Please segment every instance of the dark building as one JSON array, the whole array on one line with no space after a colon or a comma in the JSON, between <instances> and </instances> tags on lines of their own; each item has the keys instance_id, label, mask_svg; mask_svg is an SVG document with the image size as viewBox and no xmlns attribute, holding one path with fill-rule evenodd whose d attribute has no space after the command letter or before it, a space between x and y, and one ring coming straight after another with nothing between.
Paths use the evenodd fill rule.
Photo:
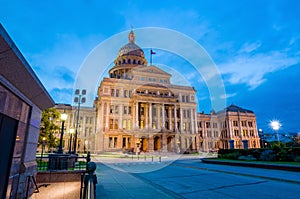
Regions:
<instances>
[{"instance_id":1,"label":"dark building","mask_svg":"<svg viewBox=\"0 0 300 199\"><path fill-rule=\"evenodd\" d=\"M7 198L25 198L27 194L32 193L32 187L28 185L36 174L36 152L38 141L41 116L42 110L53 106L54 102L47 92L44 87L5 30L0 23L0 159L0 196L2 199Z\"/></svg>"}]
</instances>

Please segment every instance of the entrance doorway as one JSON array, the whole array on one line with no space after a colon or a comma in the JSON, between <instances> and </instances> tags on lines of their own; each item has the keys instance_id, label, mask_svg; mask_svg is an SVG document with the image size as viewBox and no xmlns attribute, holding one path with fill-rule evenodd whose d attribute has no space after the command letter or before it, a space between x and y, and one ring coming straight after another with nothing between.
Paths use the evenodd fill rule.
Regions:
<instances>
[{"instance_id":1,"label":"entrance doorway","mask_svg":"<svg viewBox=\"0 0 300 199\"><path fill-rule=\"evenodd\" d=\"M154 138L154 151L157 151L161 149L161 138L157 136L155 137Z\"/></svg>"},{"instance_id":2,"label":"entrance doorway","mask_svg":"<svg viewBox=\"0 0 300 199\"><path fill-rule=\"evenodd\" d=\"M174 152L174 137L170 136L172 137L168 137L167 140L167 148L168 152Z\"/></svg>"}]
</instances>

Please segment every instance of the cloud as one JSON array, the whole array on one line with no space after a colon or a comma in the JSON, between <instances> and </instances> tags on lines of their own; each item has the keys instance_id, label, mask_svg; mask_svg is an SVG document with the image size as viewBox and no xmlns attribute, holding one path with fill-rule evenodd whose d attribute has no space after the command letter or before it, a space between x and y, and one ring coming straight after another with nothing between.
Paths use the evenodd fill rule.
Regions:
<instances>
[{"instance_id":1,"label":"cloud","mask_svg":"<svg viewBox=\"0 0 300 199\"><path fill-rule=\"evenodd\" d=\"M256 50L257 49L261 46L261 42L259 41L252 43L245 43L239 51L239 53L249 53Z\"/></svg>"},{"instance_id":2,"label":"cloud","mask_svg":"<svg viewBox=\"0 0 300 199\"><path fill-rule=\"evenodd\" d=\"M233 97L237 95L237 93L233 93L229 94L227 93L225 94L220 96L221 99L227 99Z\"/></svg>"},{"instance_id":3,"label":"cloud","mask_svg":"<svg viewBox=\"0 0 300 199\"><path fill-rule=\"evenodd\" d=\"M218 64L219 67L222 74L226 77L225 81L231 84L246 84L250 89L254 89L263 83L266 79L266 74L278 71L294 65L300 62L300 58L295 56L290 56L287 52L275 51L254 54L244 53L248 51L247 50L251 52L261 45L255 44L245 44L244 47L243 53L239 52L236 56L224 63Z\"/></svg>"}]
</instances>

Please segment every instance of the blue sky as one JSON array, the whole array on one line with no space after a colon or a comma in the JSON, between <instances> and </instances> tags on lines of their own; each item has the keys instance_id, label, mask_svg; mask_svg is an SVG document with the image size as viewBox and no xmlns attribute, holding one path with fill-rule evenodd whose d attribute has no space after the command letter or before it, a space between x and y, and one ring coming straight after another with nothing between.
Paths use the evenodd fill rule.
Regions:
<instances>
[{"instance_id":1,"label":"blue sky","mask_svg":"<svg viewBox=\"0 0 300 199\"><path fill-rule=\"evenodd\" d=\"M100 43L118 33L130 30L131 26L135 28L152 27L158 27L167 28L178 31L190 37L196 41L207 51L219 70L225 86L227 105L233 103L244 108L253 110L257 116L258 127L270 132L269 121L273 119L281 120L282 126L279 132L300 132L300 121L299 117L300 105L300 72L299 68L300 58L300 16L299 12L300 2L296 0L256 0L251 1L235 0L219 1L215 0L207 1L154 1L99 1L93 0L71 1L24 1L6 1L2 0L0 10L0 21L43 83L53 98L58 103L72 103L72 95L74 80L81 65L90 52ZM199 103L198 107L199 111L209 112L211 108L209 94L204 82L199 81L194 72L190 71L183 76L197 89ZM158 50L153 62L176 68L189 65L185 60ZM124 43L128 42L126 37Z\"/></svg>"}]
</instances>

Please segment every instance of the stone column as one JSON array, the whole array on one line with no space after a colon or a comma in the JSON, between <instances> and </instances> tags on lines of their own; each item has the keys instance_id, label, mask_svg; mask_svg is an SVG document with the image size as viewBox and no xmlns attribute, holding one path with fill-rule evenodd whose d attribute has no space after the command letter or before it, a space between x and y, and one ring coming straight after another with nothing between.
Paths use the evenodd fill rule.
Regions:
<instances>
[{"instance_id":1,"label":"stone column","mask_svg":"<svg viewBox=\"0 0 300 199\"><path fill-rule=\"evenodd\" d=\"M161 129L161 124L160 126L161 120L160 122L161 118L160 116L161 108L161 107L158 103L156 107L157 111L157 129Z\"/></svg>"},{"instance_id":2,"label":"stone column","mask_svg":"<svg viewBox=\"0 0 300 199\"><path fill-rule=\"evenodd\" d=\"M162 104L162 127L165 128L165 106L166 105Z\"/></svg>"},{"instance_id":3,"label":"stone column","mask_svg":"<svg viewBox=\"0 0 300 199\"><path fill-rule=\"evenodd\" d=\"M108 102L107 105L106 110L107 108L106 113L107 113L106 116L105 127L106 129L105 130L106 132L109 128L109 123L110 109L110 105Z\"/></svg>"},{"instance_id":4,"label":"stone column","mask_svg":"<svg viewBox=\"0 0 300 199\"><path fill-rule=\"evenodd\" d=\"M149 128L152 129L153 128L152 125L152 103L149 103Z\"/></svg>"},{"instance_id":5,"label":"stone column","mask_svg":"<svg viewBox=\"0 0 300 199\"><path fill-rule=\"evenodd\" d=\"M190 109L191 123L191 134L195 134L194 127L194 122L193 113L193 109Z\"/></svg>"},{"instance_id":6,"label":"stone column","mask_svg":"<svg viewBox=\"0 0 300 199\"><path fill-rule=\"evenodd\" d=\"M148 105L146 102L144 105L145 120L144 128L147 129L148 129L149 125L148 126L149 120L149 112Z\"/></svg>"},{"instance_id":7,"label":"stone column","mask_svg":"<svg viewBox=\"0 0 300 199\"><path fill-rule=\"evenodd\" d=\"M119 107L119 129L123 129L123 116L122 118L123 114L123 105L120 104Z\"/></svg>"},{"instance_id":8,"label":"stone column","mask_svg":"<svg viewBox=\"0 0 300 199\"><path fill-rule=\"evenodd\" d=\"M136 102L135 115L135 126L134 124L135 129L138 129L139 127L139 119L138 115L139 111L139 102Z\"/></svg>"},{"instance_id":9,"label":"stone column","mask_svg":"<svg viewBox=\"0 0 300 199\"><path fill-rule=\"evenodd\" d=\"M154 152L154 140L152 135L149 135L148 144L148 149L150 153L153 152Z\"/></svg>"},{"instance_id":10,"label":"stone column","mask_svg":"<svg viewBox=\"0 0 300 199\"><path fill-rule=\"evenodd\" d=\"M170 105L168 108L168 111L169 115L168 113L169 117L168 119L169 125L169 130L172 130L172 113Z\"/></svg>"},{"instance_id":11,"label":"stone column","mask_svg":"<svg viewBox=\"0 0 300 199\"><path fill-rule=\"evenodd\" d=\"M181 107L180 109L180 133L184 132L183 131L183 111Z\"/></svg>"},{"instance_id":12,"label":"stone column","mask_svg":"<svg viewBox=\"0 0 300 199\"><path fill-rule=\"evenodd\" d=\"M162 152L164 152L162 153L167 152L167 138L165 134L163 134L162 137L162 145L161 143L162 147Z\"/></svg>"},{"instance_id":13,"label":"stone column","mask_svg":"<svg viewBox=\"0 0 300 199\"><path fill-rule=\"evenodd\" d=\"M177 124L177 109L175 104L174 109L174 129L176 133L178 131Z\"/></svg>"}]
</instances>

